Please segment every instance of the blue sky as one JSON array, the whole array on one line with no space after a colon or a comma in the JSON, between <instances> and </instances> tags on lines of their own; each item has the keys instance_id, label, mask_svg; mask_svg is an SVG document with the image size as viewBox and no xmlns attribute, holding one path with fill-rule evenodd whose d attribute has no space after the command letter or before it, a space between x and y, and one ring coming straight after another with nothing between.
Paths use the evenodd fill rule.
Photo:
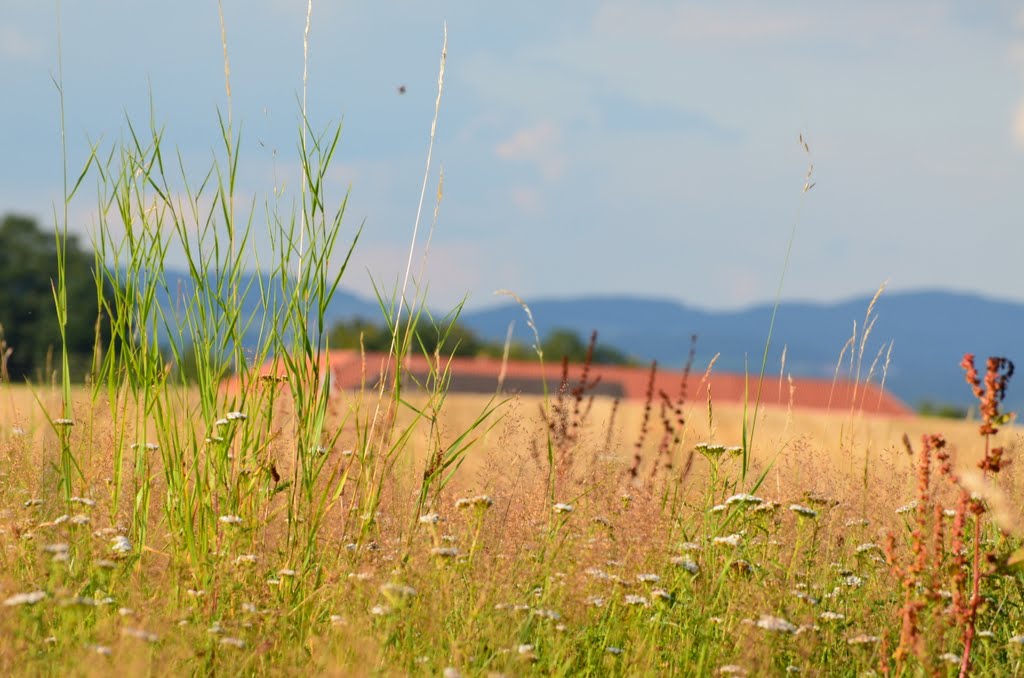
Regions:
<instances>
[{"instance_id":1,"label":"blue sky","mask_svg":"<svg viewBox=\"0 0 1024 678\"><path fill-rule=\"evenodd\" d=\"M472 307L493 304L493 290L509 287L528 299L601 293L651 295L719 309L773 299L793 222L801 212L783 296L827 301L872 292L887 279L892 290L944 287L1024 301L1024 281L1016 269L1024 241L1024 14L1014 2L873 1L855 3L606 1L602 2L314 2L309 61L309 117L317 128L343 120L343 136L329 191L337 199L351 186L348 226L367 225L345 287L365 293L372 275L389 287L403 269L417 203L434 101L443 21L448 23L450 50L434 161L445 170L445 195L426 273L434 305L449 305L468 293ZM61 13L68 138L73 168L84 159L87 138L108 148L126 134L126 115L144 126L152 94L157 119L197 177L208 165L218 139L216 111L226 107L220 33L215 1L64 0ZM298 99L302 84L305 0L224 0L235 122L242 125L240 194L265 200L277 186L297 180ZM60 194L59 108L51 77L57 72L56 3L0 0L0 205L0 212L18 211L50 221L51 204ZM88 233L96 213L92 180L72 209L73 227ZM817 184L799 204L808 158L796 140L801 132L810 143Z\"/></svg>"}]
</instances>

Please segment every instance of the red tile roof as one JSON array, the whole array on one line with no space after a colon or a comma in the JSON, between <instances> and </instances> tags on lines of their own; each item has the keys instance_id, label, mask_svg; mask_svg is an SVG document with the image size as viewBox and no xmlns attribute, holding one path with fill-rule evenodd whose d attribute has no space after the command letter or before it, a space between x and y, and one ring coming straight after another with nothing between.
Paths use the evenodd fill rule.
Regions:
<instances>
[{"instance_id":1,"label":"red tile roof","mask_svg":"<svg viewBox=\"0 0 1024 678\"><path fill-rule=\"evenodd\" d=\"M896 416L912 415L912 410L892 394L872 383L859 383L846 379L822 379L794 377L792 383L775 375L765 378L759 402L764 405L837 411L853 410L866 413ZM504 365L500 359L481 357L441 359L441 366L451 377L449 391L491 393L498 390L499 375L503 374L505 390L511 392L540 393L542 380L546 380L548 392L557 392L562 376L561 362L541 365L538 361L510 361ZM326 374L325 365L330 365L332 388L346 390L376 386L385 370L393 374L395 362L383 353L360 353L353 350L335 350L321 356L320 373ZM712 372L705 381L703 372L694 371L688 378L686 396L691 399L707 399L709 386L712 400L719 402L754 402L757 389L757 376ZM642 401L646 398L650 381L650 367L591 365L589 380L600 379L594 393ZM653 394L659 401L662 393L673 399L679 395L683 372L658 370L655 375ZM422 354L405 357L403 369L415 380L421 383L429 372L429 365ZM284 375L286 371L281 361L272 359L259 368L259 375ZM570 365L570 388L579 380L583 365ZM236 392L239 386L236 378L225 384L226 388Z\"/></svg>"}]
</instances>

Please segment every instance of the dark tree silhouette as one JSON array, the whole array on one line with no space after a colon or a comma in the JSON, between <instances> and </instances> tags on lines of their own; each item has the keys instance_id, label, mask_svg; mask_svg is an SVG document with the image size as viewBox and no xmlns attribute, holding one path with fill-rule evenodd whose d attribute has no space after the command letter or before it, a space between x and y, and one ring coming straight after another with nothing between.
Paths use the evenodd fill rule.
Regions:
<instances>
[{"instance_id":1,"label":"dark tree silhouette","mask_svg":"<svg viewBox=\"0 0 1024 678\"><path fill-rule=\"evenodd\" d=\"M57 278L57 248L54 234L42 231L34 220L25 216L6 215L0 223L0 325L3 331L3 340L11 351L6 362L7 377L13 381L49 378L47 371L59 369L61 342L54 301L53 288ZM94 275L95 260L93 254L81 247L76 236L67 235L65 261L68 320L66 334L72 379L81 380L89 370L95 342L99 306Z\"/></svg>"}]
</instances>

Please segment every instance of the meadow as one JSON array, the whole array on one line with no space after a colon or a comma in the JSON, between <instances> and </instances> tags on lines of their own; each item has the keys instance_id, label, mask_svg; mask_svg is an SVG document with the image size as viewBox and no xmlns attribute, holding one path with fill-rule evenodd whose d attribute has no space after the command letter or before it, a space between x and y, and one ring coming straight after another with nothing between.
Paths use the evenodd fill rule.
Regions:
<instances>
[{"instance_id":1,"label":"meadow","mask_svg":"<svg viewBox=\"0 0 1024 678\"><path fill-rule=\"evenodd\" d=\"M65 200L56 212L58 253L68 234L68 207L88 180L97 185L97 294L103 304L95 353L85 384L72 383L67 352L58 348L49 378L33 384L0 383L0 668L11 675L626 675L1017 675L1024 671L1020 523L1019 433L1000 405L1013 367L1002 361L966 366L979 402L976 420L872 419L859 412L814 413L759 407L755 393L744 404L717 403L700 389L702 365L695 366L685 393L642 405L589 398L587 367L577 366L543 398L469 397L449 392L443 341L425 383L369 379L362 391L332 394L321 357L329 330L323 316L359 237L345 219L346 198L328 179L341 128L314 128L302 106L297 126L302 177L292 194L236 195L240 137L232 118L229 99L211 168L186 168L154 118L147 127L128 121L122 141L94 148L79 168L63 167ZM405 278L393 292L380 289L381 312L391 331L394 363L422 348L416 327L451 323L430 317L415 272L425 230L416 216ZM169 292L170 307L157 302L170 250L185 258L195 286ZM259 253L262 274L243 287L255 227L271 233L271 252ZM418 215L423 215L444 78L444 52ZM54 282L55 313L63 332L67 318L66 282L60 270ZM254 292L264 301L260 313L243 317L238 299ZM257 369L272 354L285 363L281 376L260 375ZM219 386L232 373L244 387L231 393ZM254 350L241 340L254 327L261 339Z\"/></svg>"},{"instance_id":2,"label":"meadow","mask_svg":"<svg viewBox=\"0 0 1024 678\"><path fill-rule=\"evenodd\" d=\"M266 421L255 411L226 423L177 420L197 439L214 430L227 440L218 472L215 448L201 447L178 458L162 452L159 431L120 430L107 402L92 410L88 389L73 389L78 418L66 437L81 469L67 502L57 490L61 439L42 412L61 407L60 389L5 386L0 393L4 471L0 486L2 531L3 666L15 674L199 673L368 675L774 675L957 674L963 643L954 597L970 595L953 552L956 488L936 476L922 486L920 437L941 427L963 472L984 452L977 422L870 418L857 414L761 409L759 440L744 484L740 457L686 454L702 441L739 441L745 412L735 405L686 404L686 430L669 459L653 440L642 447L638 473L632 473L645 407L595 400L568 440L552 435L539 398L492 399L448 394L443 417L421 417L432 399L415 393L375 446L356 421L370 422L377 400L354 396L332 404L325 448L311 453L320 476L298 493L304 471L295 467L294 413L281 406ZM973 663L976 675L1015 675L1020 669L1020 573L984 563ZM1000 555L1013 551L1022 483L1010 465L988 501L1010 515L984 523L983 547ZM433 458L471 441L456 474L424 491ZM922 523L927 554L910 587L901 568L913 564ZM902 637L908 602L915 604L916 636L909 642ZM186 486L174 492L167 462L185 465ZM184 413L199 408L199 394L190 388L177 404ZM998 434L1010 451L1019 447L1020 435L1012 428ZM373 453L399 439L401 449L388 460ZM144 527L134 521L147 500L153 507ZM904 450L903 434L915 440L915 456Z\"/></svg>"}]
</instances>

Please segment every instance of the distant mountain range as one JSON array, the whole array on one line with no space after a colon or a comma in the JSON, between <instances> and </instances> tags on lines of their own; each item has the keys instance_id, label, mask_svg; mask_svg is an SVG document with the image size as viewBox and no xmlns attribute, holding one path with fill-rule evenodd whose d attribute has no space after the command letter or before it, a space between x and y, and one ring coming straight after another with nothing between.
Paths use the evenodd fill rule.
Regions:
<instances>
[{"instance_id":1,"label":"distant mountain range","mask_svg":"<svg viewBox=\"0 0 1024 678\"><path fill-rule=\"evenodd\" d=\"M928 401L963 406L974 404L959 364L965 351L976 354L980 371L988 355L1003 355L1024 365L1024 303L996 300L972 294L937 291L884 293L877 301L871 314L876 318L864 346L860 375L863 380L879 354L871 381L878 384L891 341L892 349L884 386L912 406ZM667 368L678 369L685 361L692 335L697 335L695 370L703 371L710 359L717 354L716 371L759 373L772 311L771 303L734 311L713 311L655 298L616 296L593 296L576 298L528 300L541 335L555 328L570 328L585 336L597 329L600 343L615 346L641 361L657 360ZM839 375L855 375L870 296L833 303L782 302L778 309L766 373L778 376L784 346L786 350L785 372L794 376L833 378L841 351L857 327L853 372L848 348ZM460 321L488 339L504 340L510 323L515 323L514 337L528 344L533 342L522 307L507 302L492 308L463 312ZM326 316L328 324L358 316L370 319L381 317L377 302L338 289ZM1007 406L1024 411L1024 373L1009 385ZM191 290L188 274L167 272L170 289ZM258 294L253 291L243 302L247 313L257 308ZM255 329L246 338L247 345L256 343Z\"/></svg>"},{"instance_id":2,"label":"distant mountain range","mask_svg":"<svg viewBox=\"0 0 1024 678\"><path fill-rule=\"evenodd\" d=\"M860 370L862 380L879 354L872 381L878 384L891 341L892 349L884 386L913 407L925 401L966 406L974 404L959 364L965 352L975 353L980 371L988 355L1002 355L1018 361L1024 369L1024 304L990 299L976 295L938 291L883 293L871 312L877 317L868 334ZM587 297L530 302L530 307L541 330L562 325L583 333L598 329L600 341L623 349L633 356L674 367L684 364L692 334L698 335L695 368L702 370L714 355L719 354L715 370L759 373L772 312L772 304L760 305L737 311L711 311L690 307L677 302L635 297ZM858 356L870 296L833 303L782 302L778 308L766 372L778 375L784 346L786 350L785 372L796 376L833 378L841 352L857 326L856 349ZM516 320L515 336L526 341L530 337L521 307L506 305L463 316L465 323L487 337L504 338L509 322ZM1016 410L1024 407L1024 373L1008 387L1007 405ZM851 376L850 349L846 350L840 376Z\"/></svg>"}]
</instances>

